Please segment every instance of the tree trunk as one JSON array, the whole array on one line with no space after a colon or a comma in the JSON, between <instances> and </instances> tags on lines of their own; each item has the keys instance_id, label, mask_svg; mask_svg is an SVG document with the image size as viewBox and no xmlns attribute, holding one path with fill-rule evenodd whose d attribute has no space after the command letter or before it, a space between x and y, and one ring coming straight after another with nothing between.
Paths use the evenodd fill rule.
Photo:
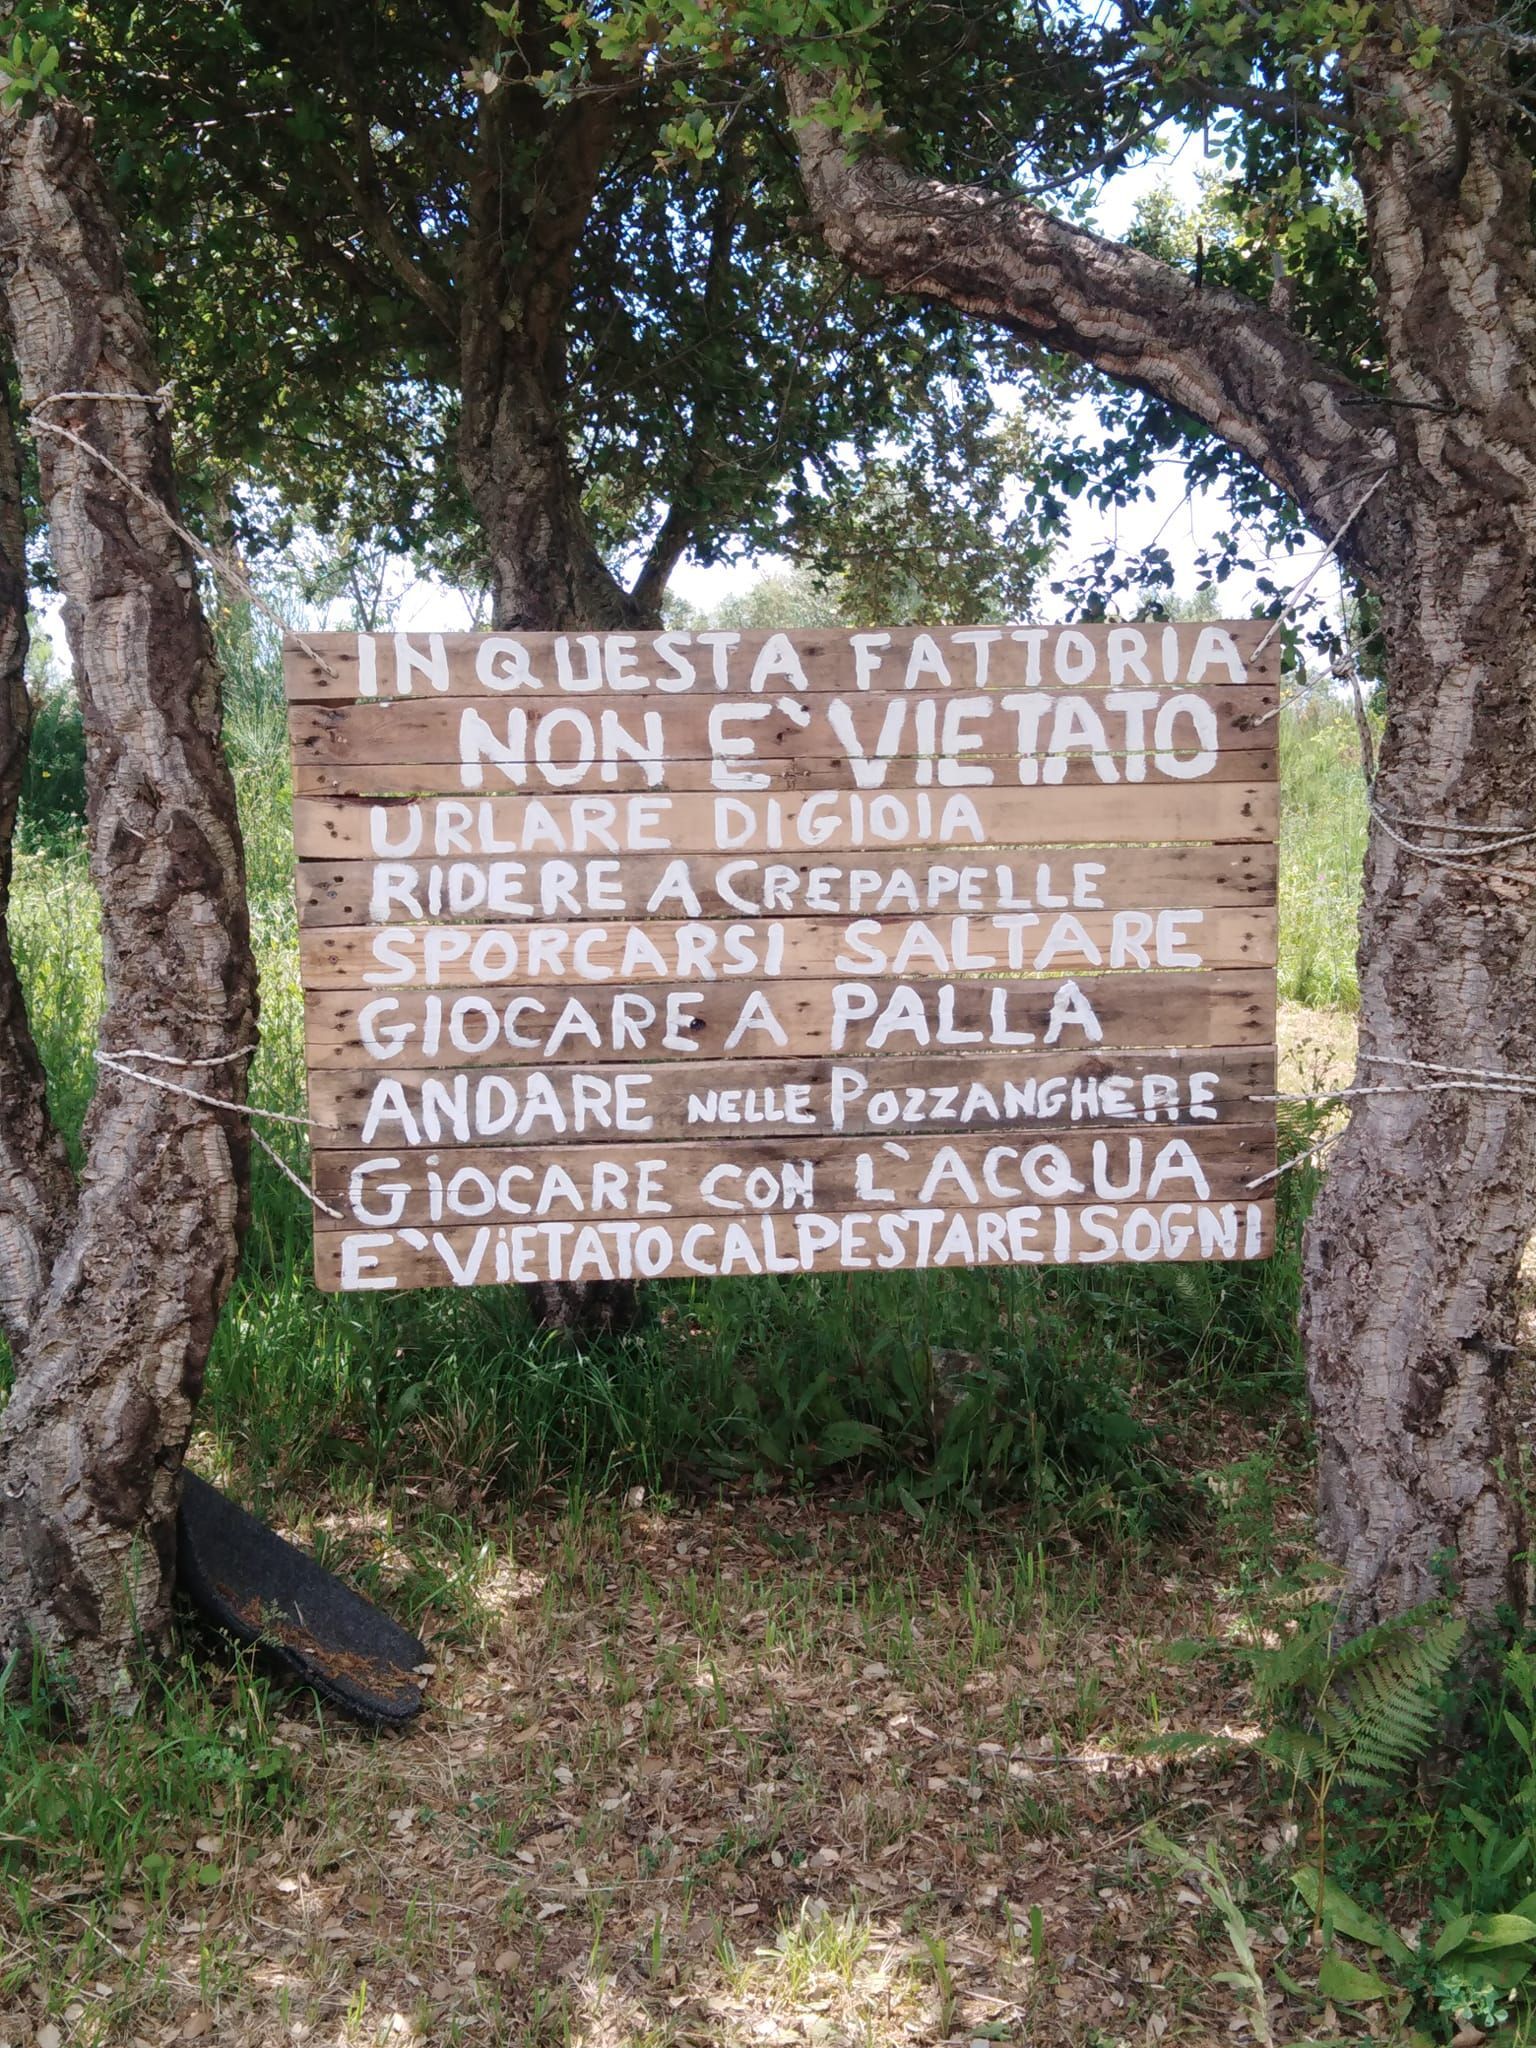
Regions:
<instances>
[{"instance_id":1,"label":"tree trunk","mask_svg":"<svg viewBox=\"0 0 1536 2048\"><path fill-rule=\"evenodd\" d=\"M467 346L460 462L467 489L485 529L490 558L493 628L507 631L616 630L660 623L633 601L597 553L586 526L571 465L566 412L549 377L515 339L499 332L484 345ZM468 309L465 320L478 324L482 309Z\"/></svg>"},{"instance_id":2,"label":"tree trunk","mask_svg":"<svg viewBox=\"0 0 1536 2048\"><path fill-rule=\"evenodd\" d=\"M1518 1262L1536 1219L1536 1094L1436 1085L1486 1075L1536 1073L1536 940L1529 844L1480 853L1479 842L1536 828L1536 307L1531 270L1530 174L1491 95L1469 123L1419 83L1395 137L1360 162L1394 395L1416 402L1397 411L1395 462L1380 519L1388 720L1377 783L1360 932L1360 1086L1414 1090L1361 1097L1329 1172L1307 1237L1303 1326L1321 1452L1320 1498L1324 1544L1345 1566L1351 1620L1364 1625L1456 1584L1469 1611L1484 1616L1519 1596L1514 1562L1524 1536L1510 1476L1507 1382L1516 1334Z\"/></svg>"},{"instance_id":3,"label":"tree trunk","mask_svg":"<svg viewBox=\"0 0 1536 2048\"><path fill-rule=\"evenodd\" d=\"M461 379L460 470L488 540L494 628L513 631L610 630L651 623L602 560L586 527L571 458L571 424L566 398L565 334L575 258L614 134L618 100L596 95L551 111L528 86L508 84L482 97L475 164L468 195L469 219L457 296ZM538 196L509 229L503 163L513 150L537 152L544 172Z\"/></svg>"},{"instance_id":4,"label":"tree trunk","mask_svg":"<svg viewBox=\"0 0 1536 2048\"><path fill-rule=\"evenodd\" d=\"M1450 1580L1470 1613L1486 1618L1516 1593L1515 1558L1524 1536L1508 1475L1507 1379L1515 1330L1517 1265L1536 1218L1536 956L1531 835L1536 834L1536 324L1529 168L1509 133L1506 62L1496 34L1459 39L1445 75L1415 69L1385 16L1349 69L1361 136L1357 159L1390 374L1388 403L1357 389L1278 314L1015 200L915 175L876 151L852 155L815 118L823 88L804 72L786 76L807 190L831 247L893 289L938 298L1068 351L1208 424L1284 489L1380 597L1387 648L1388 724L1375 791L1361 924L1360 1087L1351 1118L1308 1232L1302 1319L1320 1446L1321 1539L1345 1568L1345 1616L1356 1627L1414 1605ZM1453 28L1450 9L1433 0L1414 19ZM1377 482L1366 513L1341 531Z\"/></svg>"},{"instance_id":5,"label":"tree trunk","mask_svg":"<svg viewBox=\"0 0 1536 2048\"><path fill-rule=\"evenodd\" d=\"M219 747L219 678L189 552L166 522L175 505L168 430L158 407L141 401L158 383L141 312L126 279L105 187L88 149L88 122L61 102L29 120L13 113L0 124L0 282L24 394L33 415L57 573L77 621L78 677L87 741L89 864L101 901L106 1008L102 1052L238 1103L255 1039L256 996L233 787ZM89 1697L131 1699L134 1660L163 1641L168 1621L179 1470L217 1316L234 1271L246 1203L247 1150L243 1119L102 1066L83 1135L86 1158L77 1196L41 1290L14 1343L16 1385L0 1421L0 1657L46 1655ZM3 1107L9 1142L19 1141L9 1094ZM52 399L81 391L120 397Z\"/></svg>"}]
</instances>

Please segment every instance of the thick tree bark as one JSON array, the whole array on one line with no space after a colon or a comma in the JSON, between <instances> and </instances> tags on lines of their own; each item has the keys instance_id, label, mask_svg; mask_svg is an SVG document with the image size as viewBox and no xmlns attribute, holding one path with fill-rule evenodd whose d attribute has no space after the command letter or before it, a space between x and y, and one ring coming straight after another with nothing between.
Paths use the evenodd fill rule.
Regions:
<instances>
[{"instance_id":1,"label":"thick tree bark","mask_svg":"<svg viewBox=\"0 0 1536 2048\"><path fill-rule=\"evenodd\" d=\"M469 190L469 219L459 292L461 386L460 469L486 534L491 570L493 625L502 630L613 630L654 623L603 563L586 526L571 458L565 363L565 328L575 258L614 131L617 101L592 97L553 114L530 87L508 84L482 99L476 163ZM509 238L503 172L505 155L542 129L543 189L532 213L518 215Z\"/></svg>"},{"instance_id":2,"label":"thick tree bark","mask_svg":"<svg viewBox=\"0 0 1536 2048\"><path fill-rule=\"evenodd\" d=\"M492 309L467 307L460 468L486 535L491 576L493 626L500 630L620 630L660 622L627 593L597 553L584 519L570 457L568 426L557 369L522 337L505 333Z\"/></svg>"},{"instance_id":3,"label":"thick tree bark","mask_svg":"<svg viewBox=\"0 0 1536 2048\"><path fill-rule=\"evenodd\" d=\"M1379 153L1362 153L1359 165L1394 394L1417 403L1399 409L1379 550L1389 698L1361 920L1360 1084L1417 1090L1361 1098L1331 1167L1308 1236L1303 1326L1320 1443L1322 1524L1327 1544L1346 1566L1357 1619L1369 1620L1428 1598L1448 1575L1479 1614L1519 1596L1513 1565L1523 1534L1504 1463L1509 1444L1506 1384L1515 1338L1517 1264L1536 1220L1536 1101L1532 1095L1422 1084L1536 1070L1536 942L1529 845L1479 855L1478 841L1536 827L1536 285L1531 258L1531 171L1510 137L1502 104L1474 55L1470 111L1411 72L1388 80L1367 64L1356 86L1363 99L1395 94L1402 115ZM1467 861L1452 867L1403 848L1401 838Z\"/></svg>"},{"instance_id":4,"label":"thick tree bark","mask_svg":"<svg viewBox=\"0 0 1536 2048\"><path fill-rule=\"evenodd\" d=\"M1486 1617L1515 1592L1514 1560L1523 1534L1503 1463L1518 1259L1536 1220L1536 1103L1531 1094L1440 1083L1536 1071L1536 935L1528 844L1479 858L1478 841L1536 829L1536 304L1532 275L1530 170L1509 135L1495 39L1484 37L1451 94L1407 65L1386 23L1351 83L1386 139L1358 156L1394 398L1410 404L1372 404L1274 313L1017 202L916 177L876 154L853 158L811 118L799 129L803 177L831 247L893 288L942 299L1070 352L1204 421L1289 492L1319 532L1335 536L1373 483L1386 478L1342 549L1382 597L1389 716L1375 796L1361 925L1361 1086L1399 1091L1359 1097L1306 1240L1303 1324L1320 1445L1321 1538L1345 1568L1347 1614L1356 1626L1415 1604L1449 1576L1470 1611ZM788 78L792 108L806 118L819 100L813 79ZM1399 842L1462 856L1449 866Z\"/></svg>"},{"instance_id":5,"label":"thick tree bark","mask_svg":"<svg viewBox=\"0 0 1536 2048\"><path fill-rule=\"evenodd\" d=\"M256 1000L234 792L219 746L218 674L190 555L166 521L175 504L168 429L157 407L141 402L158 382L143 320L123 268L105 187L89 152L87 121L59 102L45 114L0 122L0 282L24 395L33 412L56 568L77 620L78 677L88 748L90 869L101 900L106 1005L102 1049L239 1102L255 1037ZM83 1134L86 1159L77 1198L39 1294L15 1341L16 1385L0 1420L0 1657L48 1654L88 1696L129 1698L135 1657L162 1641L167 1626L179 1471L217 1315L234 1271L248 1183L244 1120L103 1067ZM56 399L51 394L86 391L120 398Z\"/></svg>"}]
</instances>

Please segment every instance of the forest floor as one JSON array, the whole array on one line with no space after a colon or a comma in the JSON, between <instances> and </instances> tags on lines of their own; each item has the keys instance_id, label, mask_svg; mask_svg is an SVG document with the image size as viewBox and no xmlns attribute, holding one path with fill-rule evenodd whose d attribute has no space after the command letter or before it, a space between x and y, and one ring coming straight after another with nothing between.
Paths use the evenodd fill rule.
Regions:
<instances>
[{"instance_id":1,"label":"forest floor","mask_svg":"<svg viewBox=\"0 0 1536 2048\"><path fill-rule=\"evenodd\" d=\"M89 1862L33 1892L20 1927L9 1912L0 2038L22 2043L581 2043L590 2048L670 2048L670 2044L1173 2043L1261 2038L1243 1995L1217 1979L1235 1963L1209 1890L1148 1841L1149 1823L1249 1888L1246 1915L1260 1963L1310 1933L1286 1882L1296 1840L1252 1760L1241 1648L1262 1624L1248 1589L1305 1556L1305 1468L1300 1433L1231 1426L1205 1447L1208 1505L1181 1536L1115 1555L1017 1539L997 1520L973 1532L746 1492L703 1507L648 1500L523 1513L443 1563L429 1707L409 1733L380 1739L320 1718L303 1695L273 1695L258 1729L260 1692L225 1666L208 1681L287 1778L285 1806L260 1824L218 1810L152 1830L164 1894L157 1904L124 1885L110 1913ZM360 1554L420 1570L425 1547L404 1500L391 1515L319 1511L335 1563ZM1158 1754L1158 1742L1179 1729L1228 1737L1220 1750Z\"/></svg>"},{"instance_id":2,"label":"forest floor","mask_svg":"<svg viewBox=\"0 0 1536 2048\"><path fill-rule=\"evenodd\" d=\"M172 2042L603 2048L843 2048L999 2041L1082 2048L1303 2039L1318 2016L1281 1998L1273 1964L1306 1981L1310 1923L1289 1881L1300 1854L1283 1776L1260 1764L1244 1651L1274 1630L1277 1595L1307 1563L1311 1467L1295 1399L1233 1407L1219 1383L1193 1404L1135 1388L1131 1403L1175 1477L1155 1527L1116 1515L1080 1537L1043 1502L972 1518L868 1508L844 1474L837 1488L548 1496L510 1510L452 1457L394 1481L339 1471L329 1496L295 1473L261 1502L276 1523L426 1634L435 1663L426 1712L406 1734L372 1737L204 1644L188 1652L154 1714L76 1745L14 1726L0 1761L0 2048L168 2048ZM1338 1087L1350 1069L1352 1019L1286 1006L1282 1087ZM212 1435L194 1447L194 1462L245 1490ZM1232 1914L1263 1988L1233 1984Z\"/></svg>"}]
</instances>

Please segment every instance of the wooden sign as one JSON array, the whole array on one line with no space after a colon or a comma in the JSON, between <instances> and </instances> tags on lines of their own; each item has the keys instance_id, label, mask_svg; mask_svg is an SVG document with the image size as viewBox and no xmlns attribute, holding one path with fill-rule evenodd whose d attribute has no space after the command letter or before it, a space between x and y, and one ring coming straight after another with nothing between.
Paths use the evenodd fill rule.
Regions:
<instances>
[{"instance_id":1,"label":"wooden sign","mask_svg":"<svg viewBox=\"0 0 1536 2048\"><path fill-rule=\"evenodd\" d=\"M315 1184L317 1280L331 1290L967 1265L1259 1258L1271 1250L1276 930L1276 649L1254 622L793 633L325 635L285 643Z\"/></svg>"}]
</instances>

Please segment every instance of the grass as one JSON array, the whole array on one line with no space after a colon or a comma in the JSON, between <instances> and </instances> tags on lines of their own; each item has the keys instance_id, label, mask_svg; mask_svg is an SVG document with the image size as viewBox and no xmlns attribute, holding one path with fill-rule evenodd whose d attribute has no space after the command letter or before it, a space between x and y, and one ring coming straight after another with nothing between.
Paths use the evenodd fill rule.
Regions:
<instances>
[{"instance_id":1,"label":"grass","mask_svg":"<svg viewBox=\"0 0 1536 2048\"><path fill-rule=\"evenodd\" d=\"M390 1515L347 1486L323 1506L288 1495L285 1517L354 1577L439 1573L436 1700L429 1726L401 1741L312 1726L307 1707L276 1713L241 1674L176 1678L163 1731L104 1731L87 1764L127 1811L111 1824L81 1808L82 1840L132 1838L110 1884L77 1841L38 1830L10 1864L27 1872L26 1912L0 1913L0 2018L68 2027L71 2042L168 2041L486 2042L526 2048L1028 2040L1045 2044L1226 2040L1234 2002L1210 1974L1220 1945L1140 1840L1147 1819L1211 1832L1236 1855L1250 1827L1246 1765L1227 1754L1162 1763L1142 1748L1153 1734L1230 1718L1233 1664L1185 1652L1190 1633L1225 1644L1249 1630L1247 1598L1218 1565L1257 1540L1282 1561L1301 1552L1297 1458L1251 1423L1189 1449L1213 1474L1268 1459L1272 1518L1252 1526L1254 1488L1157 1552L1039 1541L1020 1510L973 1527L735 1489L706 1501L585 1499L481 1518L473 1535L403 1488ZM160 1795L134 1745L227 1742L241 1727L267 1803L236 1809L219 1783L194 1795L175 1752Z\"/></svg>"},{"instance_id":2,"label":"grass","mask_svg":"<svg viewBox=\"0 0 1536 2048\"><path fill-rule=\"evenodd\" d=\"M633 2044L1013 2039L1083 2043L1227 2038L1233 2000L1213 1984L1222 1932L1138 1844L1146 1817L1242 1836L1230 1760L1155 1769L1134 1755L1140 1740L1240 1713L1230 1671L1177 1646L1238 1631L1253 1599L1299 1551L1298 1238L1311 1180L1287 1176L1280 1252L1264 1265L832 1276L653 1286L634 1334L584 1349L533 1328L516 1291L321 1297L308 1281L309 1223L301 1197L258 1157L251 1233L212 1359L193 1460L431 1637L440 1666L427 1728L402 1743L331 1730L236 1660L178 1664L153 1714L127 1728L60 1729L40 1701L0 1715L0 2028L56 2025L70 2041L209 2039ZM1281 721L1285 822L1281 982L1300 1074L1324 1076L1348 1058L1361 805L1348 725L1319 713ZM56 700L40 734L18 864L15 934L60 1122L75 1133L90 1095L100 953L77 821L76 731ZM256 1099L289 1112L304 1106L284 722L272 648L228 620L228 737L245 830L264 1013Z\"/></svg>"},{"instance_id":3,"label":"grass","mask_svg":"<svg viewBox=\"0 0 1536 2048\"><path fill-rule=\"evenodd\" d=\"M1312 1008L1354 1010L1359 1002L1355 960L1356 925L1367 816L1358 740L1352 720L1336 707L1314 705L1282 717L1280 751L1282 811L1279 980L1281 999Z\"/></svg>"}]
</instances>

